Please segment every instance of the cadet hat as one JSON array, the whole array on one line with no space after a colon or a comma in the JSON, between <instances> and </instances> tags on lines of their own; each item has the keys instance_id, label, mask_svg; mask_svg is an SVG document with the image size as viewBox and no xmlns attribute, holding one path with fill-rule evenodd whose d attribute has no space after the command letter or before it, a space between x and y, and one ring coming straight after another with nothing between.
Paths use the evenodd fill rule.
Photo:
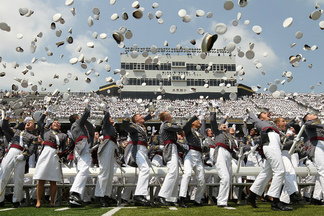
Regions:
<instances>
[{"instance_id":1,"label":"cadet hat","mask_svg":"<svg viewBox=\"0 0 324 216\"><path fill-rule=\"evenodd\" d=\"M133 33L129 30L128 29L125 33L126 40L127 39L131 39L133 37Z\"/></svg>"},{"instance_id":2,"label":"cadet hat","mask_svg":"<svg viewBox=\"0 0 324 216\"><path fill-rule=\"evenodd\" d=\"M186 10L184 9L180 9L178 12L178 16L181 18L185 17L187 14Z\"/></svg>"},{"instance_id":3,"label":"cadet hat","mask_svg":"<svg viewBox=\"0 0 324 216\"><path fill-rule=\"evenodd\" d=\"M171 34L174 34L176 32L177 28L175 25L172 25L169 30Z\"/></svg>"},{"instance_id":4,"label":"cadet hat","mask_svg":"<svg viewBox=\"0 0 324 216\"><path fill-rule=\"evenodd\" d=\"M69 6L73 4L74 2L74 0L66 0L65 3L66 6Z\"/></svg>"},{"instance_id":5,"label":"cadet hat","mask_svg":"<svg viewBox=\"0 0 324 216\"><path fill-rule=\"evenodd\" d=\"M248 0L238 0L238 4L240 7L244 7L248 4Z\"/></svg>"},{"instance_id":6,"label":"cadet hat","mask_svg":"<svg viewBox=\"0 0 324 216\"><path fill-rule=\"evenodd\" d=\"M120 16L116 13L113 13L111 16L111 20L114 21L118 19L119 17Z\"/></svg>"},{"instance_id":7,"label":"cadet hat","mask_svg":"<svg viewBox=\"0 0 324 216\"><path fill-rule=\"evenodd\" d=\"M11 27L6 23L4 22L0 22L0 29L4 31L10 32L11 31Z\"/></svg>"},{"instance_id":8,"label":"cadet hat","mask_svg":"<svg viewBox=\"0 0 324 216\"><path fill-rule=\"evenodd\" d=\"M43 114L43 112L41 111L35 111L33 114L32 118L36 121L39 121L41 117Z\"/></svg>"},{"instance_id":9,"label":"cadet hat","mask_svg":"<svg viewBox=\"0 0 324 216\"><path fill-rule=\"evenodd\" d=\"M323 10L315 10L312 12L311 13L309 16L309 18L313 20L317 20L321 17L322 11Z\"/></svg>"},{"instance_id":10,"label":"cadet hat","mask_svg":"<svg viewBox=\"0 0 324 216\"><path fill-rule=\"evenodd\" d=\"M225 34L227 30L227 28L226 24L222 23L217 23L219 24L216 24L215 28L215 32L220 35Z\"/></svg>"},{"instance_id":11,"label":"cadet hat","mask_svg":"<svg viewBox=\"0 0 324 216\"><path fill-rule=\"evenodd\" d=\"M138 19L142 18L143 14L143 11L139 9L135 9L132 14L134 18Z\"/></svg>"},{"instance_id":12,"label":"cadet hat","mask_svg":"<svg viewBox=\"0 0 324 216\"><path fill-rule=\"evenodd\" d=\"M124 42L124 37L120 32L116 31L114 31L112 35L115 40L117 43L118 44L120 44L123 40Z\"/></svg>"},{"instance_id":13,"label":"cadet hat","mask_svg":"<svg viewBox=\"0 0 324 216\"><path fill-rule=\"evenodd\" d=\"M191 21L191 16L187 14L188 15L185 15L182 19L183 22L187 23Z\"/></svg>"},{"instance_id":14,"label":"cadet hat","mask_svg":"<svg viewBox=\"0 0 324 216\"><path fill-rule=\"evenodd\" d=\"M104 67L107 72L110 72L111 68L112 67L108 64L106 65L104 66L106 67Z\"/></svg>"},{"instance_id":15,"label":"cadet hat","mask_svg":"<svg viewBox=\"0 0 324 216\"><path fill-rule=\"evenodd\" d=\"M193 45L197 44L196 43L196 41L197 40L194 39L190 40L190 43Z\"/></svg>"},{"instance_id":16,"label":"cadet hat","mask_svg":"<svg viewBox=\"0 0 324 216\"><path fill-rule=\"evenodd\" d=\"M159 4L156 2L155 1L152 5L152 8L155 9L159 7Z\"/></svg>"},{"instance_id":17,"label":"cadet hat","mask_svg":"<svg viewBox=\"0 0 324 216\"><path fill-rule=\"evenodd\" d=\"M205 15L205 12L202 10L197 10L196 13L196 17L201 17Z\"/></svg>"},{"instance_id":18,"label":"cadet hat","mask_svg":"<svg viewBox=\"0 0 324 216\"><path fill-rule=\"evenodd\" d=\"M257 25L256 25L252 27L252 31L258 35L260 35L260 34L262 31L262 27L261 27Z\"/></svg>"},{"instance_id":19,"label":"cadet hat","mask_svg":"<svg viewBox=\"0 0 324 216\"><path fill-rule=\"evenodd\" d=\"M102 33L98 36L102 39L106 39L107 35L106 33Z\"/></svg>"},{"instance_id":20,"label":"cadet hat","mask_svg":"<svg viewBox=\"0 0 324 216\"><path fill-rule=\"evenodd\" d=\"M217 39L218 37L218 35L217 34L211 35L210 33L206 33L203 38L201 44L202 53L203 52L208 52L212 49L213 45Z\"/></svg>"},{"instance_id":21,"label":"cadet hat","mask_svg":"<svg viewBox=\"0 0 324 216\"><path fill-rule=\"evenodd\" d=\"M273 93L273 92L277 91L277 85L275 84L271 84L269 87L269 92Z\"/></svg>"},{"instance_id":22,"label":"cadet hat","mask_svg":"<svg viewBox=\"0 0 324 216\"><path fill-rule=\"evenodd\" d=\"M203 35L204 33L204 29L203 28L199 28L198 27L197 32L199 35Z\"/></svg>"},{"instance_id":23,"label":"cadet hat","mask_svg":"<svg viewBox=\"0 0 324 216\"><path fill-rule=\"evenodd\" d=\"M295 36L297 39L301 39L303 36L303 32L299 31L298 30L295 34Z\"/></svg>"},{"instance_id":24,"label":"cadet hat","mask_svg":"<svg viewBox=\"0 0 324 216\"><path fill-rule=\"evenodd\" d=\"M128 16L127 12L123 12L121 15L122 19L124 20L128 20Z\"/></svg>"},{"instance_id":25,"label":"cadet hat","mask_svg":"<svg viewBox=\"0 0 324 216\"><path fill-rule=\"evenodd\" d=\"M231 0L226 0L226 2L224 4L224 8L225 10L229 10L233 9L234 5L233 1Z\"/></svg>"},{"instance_id":26,"label":"cadet hat","mask_svg":"<svg viewBox=\"0 0 324 216\"><path fill-rule=\"evenodd\" d=\"M212 18L213 14L212 12L207 12L206 17L208 18Z\"/></svg>"},{"instance_id":27,"label":"cadet hat","mask_svg":"<svg viewBox=\"0 0 324 216\"><path fill-rule=\"evenodd\" d=\"M324 21L320 21L322 22L319 22L319 26L321 30L324 30Z\"/></svg>"},{"instance_id":28,"label":"cadet hat","mask_svg":"<svg viewBox=\"0 0 324 216\"><path fill-rule=\"evenodd\" d=\"M283 27L286 28L290 26L291 26L291 25L293 22L293 18L291 17L289 17L285 19L283 23Z\"/></svg>"},{"instance_id":29,"label":"cadet hat","mask_svg":"<svg viewBox=\"0 0 324 216\"><path fill-rule=\"evenodd\" d=\"M163 12L159 10L157 12L156 10L155 16L157 19L161 18L163 16Z\"/></svg>"}]
</instances>

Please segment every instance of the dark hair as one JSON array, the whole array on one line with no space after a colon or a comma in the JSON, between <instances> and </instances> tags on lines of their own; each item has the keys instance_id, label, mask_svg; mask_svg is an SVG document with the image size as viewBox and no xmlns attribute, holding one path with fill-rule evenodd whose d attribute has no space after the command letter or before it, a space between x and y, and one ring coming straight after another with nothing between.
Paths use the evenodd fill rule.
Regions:
<instances>
[{"instance_id":1,"label":"dark hair","mask_svg":"<svg viewBox=\"0 0 324 216\"><path fill-rule=\"evenodd\" d=\"M139 114L136 114L132 116L132 121L134 124L136 120L136 116Z\"/></svg>"},{"instance_id":2,"label":"dark hair","mask_svg":"<svg viewBox=\"0 0 324 216\"><path fill-rule=\"evenodd\" d=\"M77 120L78 114L74 114L70 116L69 119L69 120L71 123L72 124Z\"/></svg>"}]
</instances>

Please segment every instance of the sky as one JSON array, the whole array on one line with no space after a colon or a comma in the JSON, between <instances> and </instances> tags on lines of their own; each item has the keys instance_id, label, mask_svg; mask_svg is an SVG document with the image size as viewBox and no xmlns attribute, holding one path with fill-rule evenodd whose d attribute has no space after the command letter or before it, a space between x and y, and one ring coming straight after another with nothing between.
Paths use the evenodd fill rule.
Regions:
<instances>
[{"instance_id":1,"label":"sky","mask_svg":"<svg viewBox=\"0 0 324 216\"><path fill-rule=\"evenodd\" d=\"M140 7L144 8L142 19L136 19L131 15L134 10L131 4L135 1L123 0L116 0L115 5L109 0L74 0L73 5L67 6L65 0L11 0L2 2L0 8L0 23L4 22L10 26L10 31L0 30L0 55L1 59L0 72L5 72L5 76L0 77L1 90L11 89L11 84L19 85L19 90L32 91L32 86L36 85L39 91L45 90L51 92L57 89L64 93L69 88L73 91L83 91L98 90L99 86L106 85L106 77L111 77L116 81L120 79L119 74L114 75L114 70L120 68L120 54L124 49L119 47L112 36L113 31L118 31L121 27L125 27L132 32L133 38L124 40L125 47L131 47L135 44L139 47L164 47L164 42L168 40L168 47L174 48L178 45L191 48L200 48L203 36L197 33L198 28L203 28L205 33L215 34L215 26L220 23L224 23L227 27L226 33L218 36L213 48L222 49L238 35L243 39L237 44L232 54L237 55L239 46L242 52L248 51L250 42L254 44L255 57L251 59L236 57L236 66L242 65L245 76L238 76L238 82L250 86L262 86L257 92L263 92L270 84L278 82L278 91L309 93L313 91L317 93L323 92L323 85L319 84L324 81L322 74L324 66L324 45L323 41L324 31L320 29L319 23L324 20L324 15L315 21L308 16L314 11L324 8L324 0L272 0L248 0L248 4L244 7L240 7L237 0L233 0L234 6L231 10L224 10L225 0L139 0ZM70 60L74 58L79 58L82 53L85 60L95 60L86 62L87 69L81 68L81 62L71 65ZM56 30L51 30L51 24L56 13L61 13L65 23L56 22ZM293 67L288 58L299 54L303 57L305 61L300 60L298 67ZM186 24L177 13L184 8L192 20ZM155 16L151 21L148 17L149 12L154 14L158 11L162 11L163 24L159 23ZM27 8L35 12L30 16L20 16L19 8ZM294 20L289 27L283 28L283 22L291 16ZM28 80L29 86L24 89L16 78ZM288 83L287 77L282 76L285 71L291 71L293 79ZM94 19L93 7L100 9L99 20ZM252 31L253 26L259 26L263 29L259 35ZM33 40L37 47L35 52L31 54L30 47ZM305 44L319 48L307 51L303 49ZM196 10L203 10L206 14L201 17L196 17ZM233 26L232 22L238 18L238 13L242 14L237 26ZM128 15L128 20L123 20L120 15L125 11ZM73 44L68 44L65 40L69 36L73 37ZM176 33L170 33L170 28L174 24L177 28ZM298 40L295 35L300 30L304 36ZM120 17L114 21L110 17L116 12ZM89 27L88 22L90 16L93 20L93 25ZM87 46L88 42L94 42L94 49ZM104 40L98 36L105 32L107 36ZM56 47L58 41L64 41L64 45ZM62 30L61 36L57 38L56 31ZM111 65L111 70L107 73L105 66ZM15 51L17 47L21 47L24 51L20 52ZM193 38L197 41L195 46L190 43ZM214 15L210 18L205 17L208 12ZM71 13L70 8L75 8L75 16ZM25 74L21 73L27 68L32 68ZM85 78L91 78L91 83L85 82ZM157 8L152 7L153 3L159 3ZM87 75L85 73L92 69L95 71ZM76 51L78 46L82 47L81 52ZM97 40L93 37L94 33L98 34ZM316 2L320 7L315 10ZM42 37L36 36L42 31ZM31 63L34 57L38 61ZM108 57L107 63L103 60ZM58 78L52 79L57 74ZM13 67L17 63L19 67ZM72 30L71 34L67 31ZM297 44L291 47L293 43Z\"/></svg>"}]
</instances>

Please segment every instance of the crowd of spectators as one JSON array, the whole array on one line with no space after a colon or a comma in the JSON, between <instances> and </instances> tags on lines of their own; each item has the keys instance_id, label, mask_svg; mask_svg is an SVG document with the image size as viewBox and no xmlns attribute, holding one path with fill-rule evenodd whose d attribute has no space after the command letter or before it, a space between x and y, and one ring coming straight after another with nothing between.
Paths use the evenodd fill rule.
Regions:
<instances>
[{"instance_id":1,"label":"crowd of spectators","mask_svg":"<svg viewBox=\"0 0 324 216\"><path fill-rule=\"evenodd\" d=\"M89 93L85 94L70 94L69 98L50 95L44 96L29 97L22 93L19 97L10 98L13 99L8 103L4 97L1 103L6 105L3 109L14 108L16 116L23 118L31 115L34 111L41 110L45 110L47 106L51 105L53 117L59 119L67 119L72 113L82 113L84 108L84 102L87 98L92 106L92 110L90 119L103 119L102 104L109 104L111 115L115 118L123 118L126 110L133 114L137 113L144 114L151 112L157 112L165 110L169 110L175 118L185 119L196 114L199 109L202 114L209 116L210 109L217 104L218 113L222 115L229 113L231 118L241 119L246 116L246 109L250 108L255 114L265 109L271 112L273 118L278 117L283 117L287 119L303 116L307 110L315 111L320 117L323 116L322 111L324 99L324 94L306 94L286 93L285 97L275 98L270 94L264 93L241 97L236 100L212 99L201 97L197 99L167 100L169 99L138 99L124 98L122 99Z\"/></svg>"}]
</instances>

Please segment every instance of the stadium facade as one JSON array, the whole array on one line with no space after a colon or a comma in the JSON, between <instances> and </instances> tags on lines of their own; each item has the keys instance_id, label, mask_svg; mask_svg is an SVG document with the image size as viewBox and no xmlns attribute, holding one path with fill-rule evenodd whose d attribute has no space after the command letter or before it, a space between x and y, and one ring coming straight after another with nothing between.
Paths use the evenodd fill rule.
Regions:
<instances>
[{"instance_id":1,"label":"stadium facade","mask_svg":"<svg viewBox=\"0 0 324 216\"><path fill-rule=\"evenodd\" d=\"M235 57L223 49L212 49L209 54L202 53L200 49L194 48L176 49L178 48L157 48L155 55L149 55L151 48L127 48L121 55L121 81L103 86L101 86L98 92L99 94L119 96L121 98L136 98L151 99L155 98L159 95L162 95L164 99L193 99L202 96L211 98L211 99L223 97L225 99L238 96L249 95L254 92L247 86L238 85L237 82ZM118 95L118 88L122 88Z\"/></svg>"}]
</instances>

